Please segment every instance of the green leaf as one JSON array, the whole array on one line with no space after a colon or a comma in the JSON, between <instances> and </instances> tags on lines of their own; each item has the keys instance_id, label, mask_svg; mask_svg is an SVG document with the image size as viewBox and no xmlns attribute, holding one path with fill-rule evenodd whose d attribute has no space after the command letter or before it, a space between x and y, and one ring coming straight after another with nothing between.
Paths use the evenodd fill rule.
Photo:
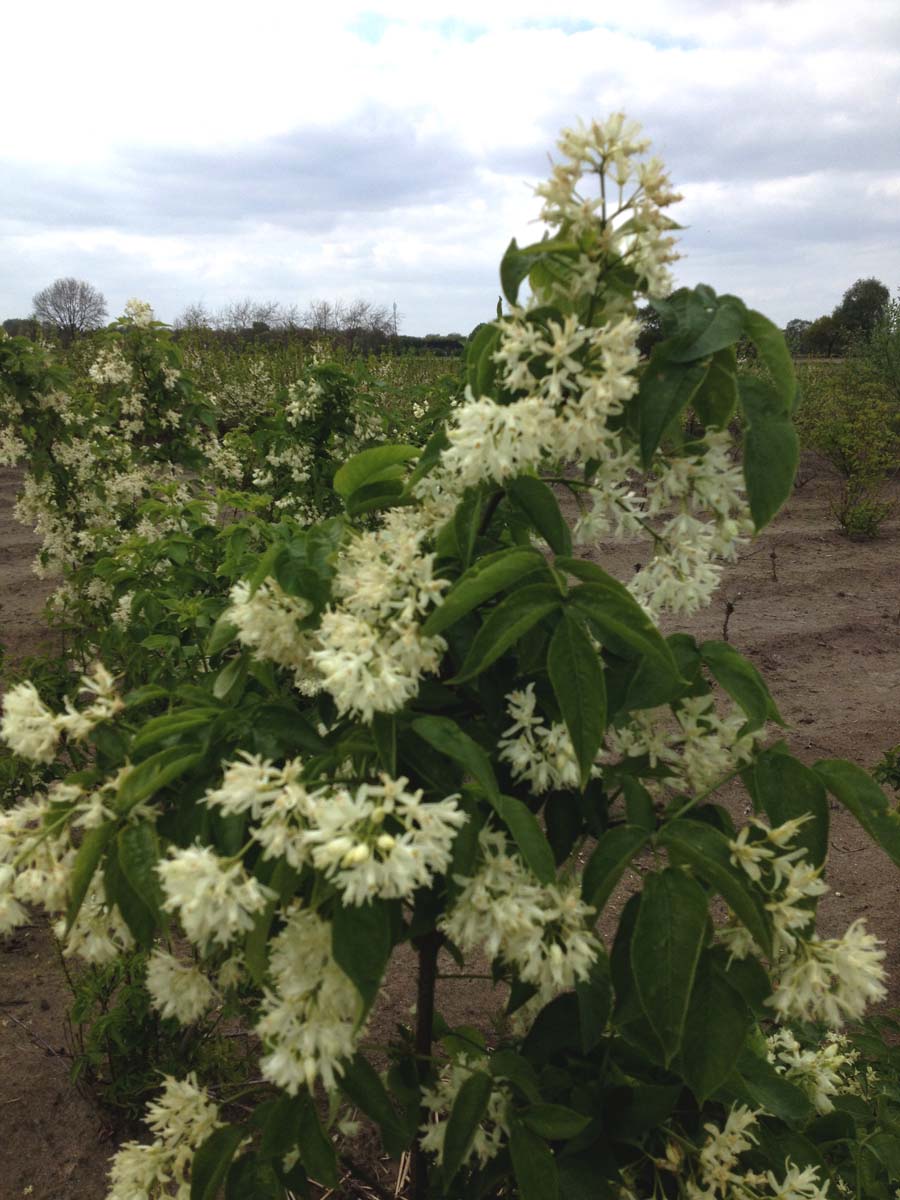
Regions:
<instances>
[{"instance_id":1,"label":"green leaf","mask_svg":"<svg viewBox=\"0 0 900 1200\"><path fill-rule=\"evenodd\" d=\"M199 748L180 745L162 750L143 761L124 777L119 786L116 798L116 808L119 813L126 813L139 803L146 800L199 763L204 755Z\"/></svg>"},{"instance_id":2,"label":"green leaf","mask_svg":"<svg viewBox=\"0 0 900 1200\"><path fill-rule=\"evenodd\" d=\"M509 482L506 487L507 494L515 505L526 515L533 526L556 554L571 555L572 551L571 533L554 494L548 485L536 477L523 475Z\"/></svg>"},{"instance_id":3,"label":"green leaf","mask_svg":"<svg viewBox=\"0 0 900 1200\"><path fill-rule=\"evenodd\" d=\"M557 625L549 646L547 664L550 680L578 760L582 787L586 785L606 728L606 693L603 669L596 649L579 621L568 608Z\"/></svg>"},{"instance_id":4,"label":"green leaf","mask_svg":"<svg viewBox=\"0 0 900 1200\"><path fill-rule=\"evenodd\" d=\"M753 767L757 798L773 826L810 814L813 818L800 826L792 841L792 847L803 847L806 852L805 857L815 866L823 865L828 855L829 809L825 788L822 781L815 772L785 751L771 747L758 756Z\"/></svg>"},{"instance_id":5,"label":"green leaf","mask_svg":"<svg viewBox=\"0 0 900 1200\"><path fill-rule=\"evenodd\" d=\"M386 479L359 488L346 503L348 516L354 517L388 508L415 504L414 500L408 496L404 482L400 479Z\"/></svg>"},{"instance_id":6,"label":"green leaf","mask_svg":"<svg viewBox=\"0 0 900 1200\"><path fill-rule=\"evenodd\" d=\"M887 1172L889 1178L892 1183L900 1182L900 1138L888 1132L877 1132L868 1138L866 1145L868 1150L873 1153Z\"/></svg>"},{"instance_id":7,"label":"green leaf","mask_svg":"<svg viewBox=\"0 0 900 1200\"><path fill-rule=\"evenodd\" d=\"M238 1146L246 1135L246 1131L242 1126L227 1125L214 1131L200 1146L194 1155L191 1168L191 1179L190 1196L191 1200L215 1200Z\"/></svg>"},{"instance_id":8,"label":"green leaf","mask_svg":"<svg viewBox=\"0 0 900 1200\"><path fill-rule=\"evenodd\" d=\"M263 910L255 914L252 928L248 931L244 940L244 961L252 980L258 985L262 985L268 965L269 934L276 909L293 893L300 878L299 874L295 869L290 867L285 859L279 857L268 884L278 895L267 902Z\"/></svg>"},{"instance_id":9,"label":"green leaf","mask_svg":"<svg viewBox=\"0 0 900 1200\"><path fill-rule=\"evenodd\" d=\"M592 965L587 979L576 982L575 989L578 1008L581 1047L584 1054L589 1054L600 1042L605 1034L611 1010L612 1000L611 978L609 960L603 953Z\"/></svg>"},{"instance_id":10,"label":"green leaf","mask_svg":"<svg viewBox=\"0 0 900 1200\"><path fill-rule=\"evenodd\" d=\"M675 681L679 678L678 668L670 647L659 631L634 598L623 585L594 564L574 559L556 558L557 567L587 582L570 592L570 601L597 626L600 640L616 653L628 658L636 656L646 659L648 665Z\"/></svg>"},{"instance_id":11,"label":"green leaf","mask_svg":"<svg viewBox=\"0 0 900 1200\"><path fill-rule=\"evenodd\" d=\"M548 1140L558 1141L574 1138L587 1127L591 1119L566 1106L550 1103L536 1103L521 1111L520 1115L525 1125L535 1133Z\"/></svg>"},{"instance_id":12,"label":"green leaf","mask_svg":"<svg viewBox=\"0 0 900 1200\"><path fill-rule=\"evenodd\" d=\"M406 494L410 496L413 486L430 471L440 460L442 454L450 445L444 425L440 425L427 441L415 468L409 476L406 482Z\"/></svg>"},{"instance_id":13,"label":"green leaf","mask_svg":"<svg viewBox=\"0 0 900 1200\"><path fill-rule=\"evenodd\" d=\"M466 368L467 382L476 398L486 395L493 395L493 385L496 372L496 365L493 360L493 355L498 345L501 334L499 326L492 322L482 325L471 339L467 347L466 358Z\"/></svg>"},{"instance_id":14,"label":"green leaf","mask_svg":"<svg viewBox=\"0 0 900 1200\"><path fill-rule=\"evenodd\" d=\"M660 1041L668 1064L679 1050L699 958L707 937L708 919L707 897L698 883L680 868L667 868L649 876L645 881L632 938L630 956L638 998L650 1024Z\"/></svg>"},{"instance_id":15,"label":"green leaf","mask_svg":"<svg viewBox=\"0 0 900 1200\"><path fill-rule=\"evenodd\" d=\"M809 1118L813 1110L810 1100L800 1088L786 1080L769 1062L753 1053L750 1049L745 1049L737 1064L738 1079L751 1103L760 1106L772 1115L786 1121L803 1121Z\"/></svg>"},{"instance_id":16,"label":"green leaf","mask_svg":"<svg viewBox=\"0 0 900 1200\"><path fill-rule=\"evenodd\" d=\"M725 429L736 408L738 397L737 370L737 359L734 347L725 347L714 354L705 378L692 399L692 407L706 429Z\"/></svg>"},{"instance_id":17,"label":"green leaf","mask_svg":"<svg viewBox=\"0 0 900 1200\"><path fill-rule=\"evenodd\" d=\"M225 1192L225 1200L270 1200L281 1195L281 1186L277 1169L273 1163L262 1160L253 1150L246 1152L233 1162L227 1176ZM298 1164L290 1174L291 1187L299 1191L300 1195L307 1195L295 1172L300 1172L299 1179L304 1180L302 1169Z\"/></svg>"},{"instance_id":18,"label":"green leaf","mask_svg":"<svg viewBox=\"0 0 900 1200\"><path fill-rule=\"evenodd\" d=\"M758 669L726 642L707 641L700 646L700 657L717 681L747 715L748 720L744 728L749 731L761 727L769 719L783 726L784 722Z\"/></svg>"},{"instance_id":19,"label":"green leaf","mask_svg":"<svg viewBox=\"0 0 900 1200\"><path fill-rule=\"evenodd\" d=\"M648 831L639 827L624 825L605 831L599 838L595 849L585 868L582 878L582 893L584 900L600 913L605 905L623 872L638 852L647 843L649 836Z\"/></svg>"},{"instance_id":20,"label":"green leaf","mask_svg":"<svg viewBox=\"0 0 900 1200\"><path fill-rule=\"evenodd\" d=\"M151 820L135 824L128 824L119 833L117 839L117 849L119 864L130 886L152 914L158 923L161 919L162 891L155 867L161 856L155 825Z\"/></svg>"},{"instance_id":21,"label":"green leaf","mask_svg":"<svg viewBox=\"0 0 900 1200\"><path fill-rule=\"evenodd\" d=\"M308 1174L324 1186L334 1188L338 1182L338 1167L335 1149L330 1139L322 1128L312 1097L307 1094L298 1097L297 1132L297 1142L300 1150L301 1160Z\"/></svg>"},{"instance_id":22,"label":"green leaf","mask_svg":"<svg viewBox=\"0 0 900 1200\"><path fill-rule=\"evenodd\" d=\"M397 775L397 728L396 717L392 714L375 712L370 726L378 758L381 769L393 777Z\"/></svg>"},{"instance_id":23,"label":"green leaf","mask_svg":"<svg viewBox=\"0 0 900 1200\"><path fill-rule=\"evenodd\" d=\"M689 864L703 879L720 893L765 953L771 953L772 944L770 920L763 899L741 868L732 864L728 838L712 826L700 821L690 820L676 820L664 826L659 835L659 840L676 858Z\"/></svg>"},{"instance_id":24,"label":"green leaf","mask_svg":"<svg viewBox=\"0 0 900 1200\"><path fill-rule=\"evenodd\" d=\"M69 894L66 915L66 932L70 930L77 916L103 853L114 835L116 827L112 821L103 825L86 830L73 862L69 880Z\"/></svg>"},{"instance_id":25,"label":"green leaf","mask_svg":"<svg viewBox=\"0 0 900 1200\"><path fill-rule=\"evenodd\" d=\"M247 654L241 654L228 662L217 674L213 684L213 694L215 698L224 701L232 702L239 697L246 679L249 667L249 659Z\"/></svg>"},{"instance_id":26,"label":"green leaf","mask_svg":"<svg viewBox=\"0 0 900 1200\"><path fill-rule=\"evenodd\" d=\"M449 1186L463 1164L470 1150L479 1124L484 1117L493 1087L492 1077L483 1071L474 1071L463 1083L456 1096L448 1119L444 1142L443 1161L443 1175L445 1190Z\"/></svg>"},{"instance_id":27,"label":"green leaf","mask_svg":"<svg viewBox=\"0 0 900 1200\"><path fill-rule=\"evenodd\" d=\"M497 803L500 794L490 759L484 750L449 717L427 716L412 721L412 730L435 749L460 764L467 773L477 782L492 801Z\"/></svg>"},{"instance_id":28,"label":"green leaf","mask_svg":"<svg viewBox=\"0 0 900 1200\"><path fill-rule=\"evenodd\" d=\"M492 802L498 814L507 825L523 858L540 882L547 884L556 879L555 861L552 849L536 817L524 803L513 797L502 795Z\"/></svg>"},{"instance_id":29,"label":"green leaf","mask_svg":"<svg viewBox=\"0 0 900 1200\"><path fill-rule=\"evenodd\" d=\"M337 906L332 919L332 947L335 960L357 988L363 1000L362 1020L374 1001L392 948L390 910L385 902L376 900L360 906Z\"/></svg>"},{"instance_id":30,"label":"green leaf","mask_svg":"<svg viewBox=\"0 0 900 1200\"><path fill-rule=\"evenodd\" d=\"M678 348L673 347L671 355L674 362L686 362L707 357L736 343L745 329L747 310L738 298L728 295L717 297L711 288L704 287L702 295L703 305L703 316L696 307L692 311L693 319L690 340L682 338ZM699 288L693 293L698 296Z\"/></svg>"},{"instance_id":31,"label":"green leaf","mask_svg":"<svg viewBox=\"0 0 900 1200\"><path fill-rule=\"evenodd\" d=\"M156 717L145 724L131 742L130 753L136 756L157 744L171 738L179 737L187 732L203 728L211 723L223 711L219 708L208 707L179 710Z\"/></svg>"},{"instance_id":32,"label":"green leaf","mask_svg":"<svg viewBox=\"0 0 900 1200\"><path fill-rule=\"evenodd\" d=\"M739 383L739 398L747 423L744 435L742 452L744 477L750 509L757 531L769 523L792 492L800 452L797 435L789 416L783 411L783 398L763 380L755 378L742 378Z\"/></svg>"},{"instance_id":33,"label":"green leaf","mask_svg":"<svg viewBox=\"0 0 900 1200\"><path fill-rule=\"evenodd\" d=\"M335 489L345 502L361 487L403 474L401 466L410 460L418 457L421 452L418 447L404 444L392 444L367 449L351 457L335 474L333 484Z\"/></svg>"},{"instance_id":34,"label":"green leaf","mask_svg":"<svg viewBox=\"0 0 900 1200\"><path fill-rule=\"evenodd\" d=\"M559 1200L559 1180L555 1158L544 1140L520 1122L513 1120L511 1124L509 1147L519 1197L523 1200Z\"/></svg>"},{"instance_id":35,"label":"green leaf","mask_svg":"<svg viewBox=\"0 0 900 1200\"><path fill-rule=\"evenodd\" d=\"M132 886L123 870L119 858L117 841L109 849L104 865L104 888L107 902L116 906L139 947L149 949L157 932L158 922L158 911L154 912L150 902L146 901Z\"/></svg>"},{"instance_id":36,"label":"green leaf","mask_svg":"<svg viewBox=\"0 0 900 1200\"><path fill-rule=\"evenodd\" d=\"M835 798L852 814L863 828L889 856L896 865L900 866L900 812L890 804L885 794L868 773L853 763L838 759L816 761L812 768Z\"/></svg>"},{"instance_id":37,"label":"green leaf","mask_svg":"<svg viewBox=\"0 0 900 1200\"><path fill-rule=\"evenodd\" d=\"M480 528L482 511L482 493L480 488L472 487L466 489L454 512L452 520L458 555L463 567L467 568L471 563Z\"/></svg>"},{"instance_id":38,"label":"green leaf","mask_svg":"<svg viewBox=\"0 0 900 1200\"><path fill-rule=\"evenodd\" d=\"M744 321L744 330L756 347L760 358L769 370L782 401L784 414L790 415L794 407L797 385L792 358L781 330L762 314L754 310L745 310Z\"/></svg>"},{"instance_id":39,"label":"green leaf","mask_svg":"<svg viewBox=\"0 0 900 1200\"><path fill-rule=\"evenodd\" d=\"M536 550L513 547L481 558L461 576L445 595L442 604L431 612L421 628L424 635L431 636L440 633L487 599L508 587L518 579L534 571L545 563L542 557Z\"/></svg>"},{"instance_id":40,"label":"green leaf","mask_svg":"<svg viewBox=\"0 0 900 1200\"><path fill-rule=\"evenodd\" d=\"M379 1075L364 1056L359 1053L346 1065L343 1074L339 1078L339 1087L353 1104L379 1125L387 1152L393 1157L399 1157L409 1144L410 1136L397 1114Z\"/></svg>"},{"instance_id":41,"label":"green leaf","mask_svg":"<svg viewBox=\"0 0 900 1200\"><path fill-rule=\"evenodd\" d=\"M206 656L213 656L230 644L238 636L239 628L228 619L228 609L226 609L215 622L206 643Z\"/></svg>"},{"instance_id":42,"label":"green leaf","mask_svg":"<svg viewBox=\"0 0 900 1200\"><path fill-rule=\"evenodd\" d=\"M681 1073L701 1105L723 1085L733 1071L735 1062L741 1053L753 1020L746 1003L716 968L714 959L708 953L701 956L685 1024L681 1054Z\"/></svg>"},{"instance_id":43,"label":"green leaf","mask_svg":"<svg viewBox=\"0 0 900 1200\"><path fill-rule=\"evenodd\" d=\"M560 607L561 599L558 589L548 584L533 584L514 592L493 609L473 640L461 670L451 683L460 683L479 675L526 633L545 617Z\"/></svg>"},{"instance_id":44,"label":"green leaf","mask_svg":"<svg viewBox=\"0 0 900 1200\"><path fill-rule=\"evenodd\" d=\"M670 357L671 346L663 343L654 348L651 358L641 377L638 404L641 458L645 468L651 464L655 452L667 428L691 402L706 376L708 367L704 364L681 364Z\"/></svg>"},{"instance_id":45,"label":"green leaf","mask_svg":"<svg viewBox=\"0 0 900 1200\"><path fill-rule=\"evenodd\" d=\"M522 1055L512 1050L502 1049L491 1053L488 1060L489 1070L494 1078L507 1080L515 1086L525 1097L534 1102L538 1102L540 1098L537 1073L531 1063Z\"/></svg>"}]
</instances>

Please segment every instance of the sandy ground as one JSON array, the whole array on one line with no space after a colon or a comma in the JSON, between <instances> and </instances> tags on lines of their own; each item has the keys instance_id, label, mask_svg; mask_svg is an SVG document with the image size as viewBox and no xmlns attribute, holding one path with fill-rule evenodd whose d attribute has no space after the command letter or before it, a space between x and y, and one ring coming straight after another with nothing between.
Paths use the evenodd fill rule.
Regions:
<instances>
[{"instance_id":1,"label":"sandy ground","mask_svg":"<svg viewBox=\"0 0 900 1200\"><path fill-rule=\"evenodd\" d=\"M701 639L721 638L727 602L735 605L728 624L729 641L761 669L789 727L783 733L793 752L808 763L823 757L843 757L870 768L900 736L900 520L892 519L875 542L850 542L834 529L828 502L833 484L824 468L818 468L778 517L727 572L722 590L710 609L679 626ZM0 944L0 1200L103 1200L106 1161L115 1144L104 1114L71 1086L65 1024L69 996L49 933L39 922ZM897 930L900 873L842 810L834 809L832 830L831 891L821 902L819 929L825 935L838 933L860 915L887 944L893 1002L900 1002L900 939ZM14 471L0 469L0 635L12 660L38 651L46 638L39 615L47 588L30 573L35 540L11 518L18 477ZM478 1023L497 1003L483 983L443 983L437 1005L453 1023ZM389 976L380 1023L407 1020L414 993L411 955L404 954ZM644 546L600 545L594 558L624 579L645 552ZM614 899L604 924L614 917L622 896ZM739 788L732 793L731 804L746 805Z\"/></svg>"}]
</instances>

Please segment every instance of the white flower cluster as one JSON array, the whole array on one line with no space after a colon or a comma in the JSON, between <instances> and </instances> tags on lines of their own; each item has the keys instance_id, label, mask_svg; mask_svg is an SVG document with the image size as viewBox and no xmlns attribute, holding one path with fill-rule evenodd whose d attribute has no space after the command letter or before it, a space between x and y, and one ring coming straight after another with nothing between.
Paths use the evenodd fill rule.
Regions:
<instances>
[{"instance_id":1,"label":"white flower cluster","mask_svg":"<svg viewBox=\"0 0 900 1200\"><path fill-rule=\"evenodd\" d=\"M422 675L437 671L446 642L440 637L425 637L421 632L421 621L431 607L439 603L449 581L434 577L434 553L422 553L421 546L425 531L405 509L388 512L381 529L355 536L340 555L333 587L336 603L324 613L318 632L318 646L310 656L341 714L349 712L370 723L375 712L395 712L417 693Z\"/></svg>"},{"instance_id":2,"label":"white flower cluster","mask_svg":"<svg viewBox=\"0 0 900 1200\"><path fill-rule=\"evenodd\" d=\"M81 687L95 698L90 704L78 711L67 697L64 712L55 714L42 701L33 683L23 681L5 694L3 718L0 722L0 737L14 753L36 762L49 763L54 759L59 738L64 734L76 741L85 739L97 724L114 716L122 707L122 701L115 692L113 676L98 662L89 674L81 677Z\"/></svg>"},{"instance_id":3,"label":"white flower cluster","mask_svg":"<svg viewBox=\"0 0 900 1200\"><path fill-rule=\"evenodd\" d=\"M14 433L12 428L0 429L0 466L14 467L22 459L26 457L27 449L25 442Z\"/></svg>"},{"instance_id":4,"label":"white flower cluster","mask_svg":"<svg viewBox=\"0 0 900 1200\"><path fill-rule=\"evenodd\" d=\"M577 789L580 785L580 771L569 733L563 723L553 722L548 725L537 711L533 683L529 683L524 690L515 690L507 695L507 710L513 722L498 743L500 759L509 763L516 779L526 781L535 795L540 795L549 789L556 790Z\"/></svg>"},{"instance_id":5,"label":"white flower cluster","mask_svg":"<svg viewBox=\"0 0 900 1200\"><path fill-rule=\"evenodd\" d=\"M673 289L668 266L676 257L670 232L676 225L661 211L681 198L672 189L662 164L658 159L642 160L650 142L640 136L640 125L626 120L623 114L615 114L604 122L594 122L563 131L557 145L567 160L554 166L550 180L535 190L545 201L540 217L551 226L579 239L592 233L598 243L591 258L611 258L632 266L640 278L639 287L649 296L664 297ZM594 195L582 195L578 189L585 175L603 178L604 186L597 185Z\"/></svg>"},{"instance_id":6,"label":"white flower cluster","mask_svg":"<svg viewBox=\"0 0 900 1200\"><path fill-rule=\"evenodd\" d=\"M318 689L311 654L316 643L314 632L300 630L297 625L313 611L309 600L288 595L273 577L268 577L253 593L248 582L240 581L231 590L231 602L225 617L238 628L238 640L244 645L251 647L259 658L270 660L293 670L297 687L303 694L312 695Z\"/></svg>"},{"instance_id":7,"label":"white flower cluster","mask_svg":"<svg viewBox=\"0 0 900 1200\"><path fill-rule=\"evenodd\" d=\"M459 1090L475 1070L489 1072L488 1057L474 1054L463 1055L444 1066L434 1086L422 1090L422 1106L430 1111L431 1117L421 1128L420 1146L427 1152L434 1154L438 1163L442 1164L449 1117ZM512 1095L501 1078L496 1078L483 1117L477 1126L468 1152L460 1165L464 1166L475 1158L482 1167L498 1154L510 1132L509 1123Z\"/></svg>"},{"instance_id":8,"label":"white flower cluster","mask_svg":"<svg viewBox=\"0 0 900 1200\"><path fill-rule=\"evenodd\" d=\"M269 969L274 989L266 990L256 1031L267 1049L260 1063L264 1077L293 1096L303 1088L313 1089L318 1079L330 1091L343 1070L343 1062L353 1056L362 1028L358 1028L362 1002L357 990L332 957L330 924L309 910L296 906L287 918L284 928L270 943Z\"/></svg>"},{"instance_id":9,"label":"white flower cluster","mask_svg":"<svg viewBox=\"0 0 900 1200\"><path fill-rule=\"evenodd\" d=\"M360 905L372 898L411 898L416 889L427 886L449 866L456 833L469 817L458 807L455 795L436 802L422 802L422 790L408 791L406 777L394 780L382 774L380 784L362 784L352 793L343 787L314 796L315 810L306 839L314 866L334 882L347 905Z\"/></svg>"},{"instance_id":10,"label":"white flower cluster","mask_svg":"<svg viewBox=\"0 0 900 1200\"><path fill-rule=\"evenodd\" d=\"M88 375L95 383L111 385L125 384L131 382L132 376L132 370L131 366L124 356L118 343L114 343L108 346L101 348L95 361L89 369Z\"/></svg>"},{"instance_id":11,"label":"white flower cluster","mask_svg":"<svg viewBox=\"0 0 900 1200\"><path fill-rule=\"evenodd\" d=\"M56 811L63 811L81 796L81 788L55 783L49 794L34 796L7 810L0 812L0 934L5 934L30 919L23 904L41 905L50 914L64 912L67 905L71 870L76 854L64 816L51 820L51 802Z\"/></svg>"},{"instance_id":12,"label":"white flower cluster","mask_svg":"<svg viewBox=\"0 0 900 1200\"><path fill-rule=\"evenodd\" d=\"M190 1173L194 1152L221 1124L217 1107L199 1085L193 1072L181 1081L166 1075L161 1096L148 1106L145 1121L155 1138L151 1143L127 1142L112 1159L109 1176L110 1186L105 1200L161 1200L172 1197L176 1200L190 1200L191 1190Z\"/></svg>"},{"instance_id":13,"label":"white flower cluster","mask_svg":"<svg viewBox=\"0 0 900 1200\"><path fill-rule=\"evenodd\" d=\"M850 1047L845 1037L830 1030L823 1042L813 1049L804 1049L789 1029L780 1028L767 1038L768 1058L777 1071L799 1087L807 1094L819 1113L824 1115L835 1109L831 1097L835 1095L853 1093L857 1087L855 1078L842 1075L842 1068L853 1068L859 1054Z\"/></svg>"},{"instance_id":14,"label":"white flower cluster","mask_svg":"<svg viewBox=\"0 0 900 1200\"><path fill-rule=\"evenodd\" d=\"M162 907L168 912L177 914L187 937L203 951L213 942L226 946L253 927L255 915L263 910L276 894L246 874L241 863L220 858L211 847L196 845L186 849L170 848L168 858L159 862L156 867L165 896Z\"/></svg>"},{"instance_id":15,"label":"white flower cluster","mask_svg":"<svg viewBox=\"0 0 900 1200\"><path fill-rule=\"evenodd\" d=\"M211 1007L215 1000L215 992L206 975L194 964L181 962L169 953L157 947L151 954L147 964L146 984L151 1000L151 1005L165 1018L173 1018L184 1026L194 1023Z\"/></svg>"},{"instance_id":16,"label":"white flower cluster","mask_svg":"<svg viewBox=\"0 0 900 1200\"><path fill-rule=\"evenodd\" d=\"M131 298L126 304L124 310L124 316L132 322L137 328L148 328L154 320L153 308L149 303L136 298Z\"/></svg>"},{"instance_id":17,"label":"white flower cluster","mask_svg":"<svg viewBox=\"0 0 900 1200\"><path fill-rule=\"evenodd\" d=\"M99 875L95 875L89 892L85 895L75 920L67 933L65 919L61 918L54 924L54 933L64 944L64 952L66 956L74 955L89 963L100 965L112 962L134 946L134 939L117 908L107 903L102 880Z\"/></svg>"},{"instance_id":18,"label":"white flower cluster","mask_svg":"<svg viewBox=\"0 0 900 1200\"><path fill-rule=\"evenodd\" d=\"M804 932L815 923L815 913L809 902L829 890L819 871L804 858L802 849L786 849L807 817L793 820L771 829L755 819L730 843L733 863L742 867L752 880L769 894L766 906L773 921L775 972L778 978L774 995L766 1002L774 1008L778 1020L821 1021L836 1029L846 1021L860 1018L868 1005L886 997L884 962L885 954L878 939L866 932L864 920L856 920L839 939L820 939L817 934ZM747 930L739 925L726 925L720 932L732 954L740 958L759 951Z\"/></svg>"},{"instance_id":19,"label":"white flower cluster","mask_svg":"<svg viewBox=\"0 0 900 1200\"><path fill-rule=\"evenodd\" d=\"M249 834L264 847L264 858L282 857L295 869L309 863L331 880L341 892L344 903L357 906L373 898L407 898L449 867L455 835L468 818L452 795L438 802L423 802L421 790L409 791L406 778L393 779L383 773L378 783L363 783L354 789L331 784L308 789L302 781L302 763L296 759L279 768L265 760L248 756L227 766L222 784L205 795L204 802L228 814L249 813L253 822Z\"/></svg>"},{"instance_id":20,"label":"white flower cluster","mask_svg":"<svg viewBox=\"0 0 900 1200\"><path fill-rule=\"evenodd\" d=\"M650 766L664 765L668 772L664 782L673 788L703 791L740 765L750 761L755 747L764 735L763 729L745 732L746 715L733 707L723 717L718 713L714 696L710 695L682 698L671 710L667 707L633 712L623 725L607 730L606 751L609 756L625 758L647 756Z\"/></svg>"},{"instance_id":21,"label":"white flower cluster","mask_svg":"<svg viewBox=\"0 0 900 1200\"><path fill-rule=\"evenodd\" d=\"M285 414L287 422L290 426L295 426L318 415L321 400L324 394L323 389L317 380L297 380L287 388L288 401L285 407Z\"/></svg>"},{"instance_id":22,"label":"white flower cluster","mask_svg":"<svg viewBox=\"0 0 900 1200\"><path fill-rule=\"evenodd\" d=\"M751 1131L760 1114L742 1106L733 1106L724 1126L720 1127L711 1122L703 1126L708 1135L699 1155L699 1183L693 1179L687 1180L684 1194L688 1200L827 1200L829 1182L820 1183L817 1168L808 1167L802 1170L786 1159L784 1176L780 1178L772 1171L756 1172L740 1168L739 1159L757 1140Z\"/></svg>"},{"instance_id":23,"label":"white flower cluster","mask_svg":"<svg viewBox=\"0 0 900 1200\"><path fill-rule=\"evenodd\" d=\"M444 933L465 952L481 948L490 960L499 959L516 969L519 979L536 987L543 1002L586 979L602 948L593 928L594 909L582 902L578 880L541 885L513 850L504 832L485 829L480 834L481 863L472 877L456 877L461 890L450 910L441 917L439 924Z\"/></svg>"}]
</instances>

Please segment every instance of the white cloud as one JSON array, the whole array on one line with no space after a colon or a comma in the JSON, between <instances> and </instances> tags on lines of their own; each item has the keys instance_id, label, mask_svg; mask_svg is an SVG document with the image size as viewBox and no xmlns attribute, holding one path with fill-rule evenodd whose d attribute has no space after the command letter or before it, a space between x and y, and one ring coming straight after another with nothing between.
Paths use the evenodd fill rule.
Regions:
<instances>
[{"instance_id":1,"label":"white cloud","mask_svg":"<svg viewBox=\"0 0 900 1200\"><path fill-rule=\"evenodd\" d=\"M401 305L409 332L469 327L494 310L497 261L511 235L530 238L534 205L526 184L541 179L557 128L575 119L622 108L643 122L685 196L683 282L704 278L722 290L739 292L779 320L830 310L853 279L874 272L893 288L900 282L896 168L900 81L900 7L892 0L862 0L849 11L835 0L644 0L638 5L559 0L548 19L545 0L353 3L301 6L288 1L159 3L144 10L96 0L79 5L54 1L28 11L21 5L4 14L4 42L20 51L6 56L0 86L8 119L0 132L0 245L9 268L0 286L0 316L26 313L32 293L59 274L82 274L106 292L112 309L143 291L165 318L200 296L213 305L247 292L304 304L315 295L360 295Z\"/></svg>"}]
</instances>

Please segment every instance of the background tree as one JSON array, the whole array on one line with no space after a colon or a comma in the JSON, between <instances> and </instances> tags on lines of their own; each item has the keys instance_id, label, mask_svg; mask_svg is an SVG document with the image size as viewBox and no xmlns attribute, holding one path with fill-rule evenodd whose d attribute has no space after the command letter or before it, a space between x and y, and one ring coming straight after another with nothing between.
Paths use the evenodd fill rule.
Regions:
<instances>
[{"instance_id":1,"label":"background tree","mask_svg":"<svg viewBox=\"0 0 900 1200\"><path fill-rule=\"evenodd\" d=\"M789 321L785 327L784 332L785 339L792 354L800 354L805 352L806 333L812 323L808 320L795 318Z\"/></svg>"},{"instance_id":2,"label":"background tree","mask_svg":"<svg viewBox=\"0 0 900 1200\"><path fill-rule=\"evenodd\" d=\"M833 317L837 323L845 329L850 336L869 336L877 323L890 299L889 289L877 279L871 277L858 280L845 291L842 301L834 310Z\"/></svg>"},{"instance_id":3,"label":"background tree","mask_svg":"<svg viewBox=\"0 0 900 1200\"><path fill-rule=\"evenodd\" d=\"M824 356L832 356L842 351L846 336L846 328L840 324L834 316L823 316L810 323L804 333L803 346L803 352L813 355Z\"/></svg>"},{"instance_id":4,"label":"background tree","mask_svg":"<svg viewBox=\"0 0 900 1200\"><path fill-rule=\"evenodd\" d=\"M102 293L87 282L70 277L58 279L33 297L34 318L43 324L57 329L64 345L69 345L77 335L101 327L107 314L106 302Z\"/></svg>"},{"instance_id":5,"label":"background tree","mask_svg":"<svg viewBox=\"0 0 900 1200\"><path fill-rule=\"evenodd\" d=\"M664 337L659 313L652 305L648 304L637 308L636 314L641 326L637 339L637 347L642 357L648 357L656 343L662 341Z\"/></svg>"}]
</instances>

